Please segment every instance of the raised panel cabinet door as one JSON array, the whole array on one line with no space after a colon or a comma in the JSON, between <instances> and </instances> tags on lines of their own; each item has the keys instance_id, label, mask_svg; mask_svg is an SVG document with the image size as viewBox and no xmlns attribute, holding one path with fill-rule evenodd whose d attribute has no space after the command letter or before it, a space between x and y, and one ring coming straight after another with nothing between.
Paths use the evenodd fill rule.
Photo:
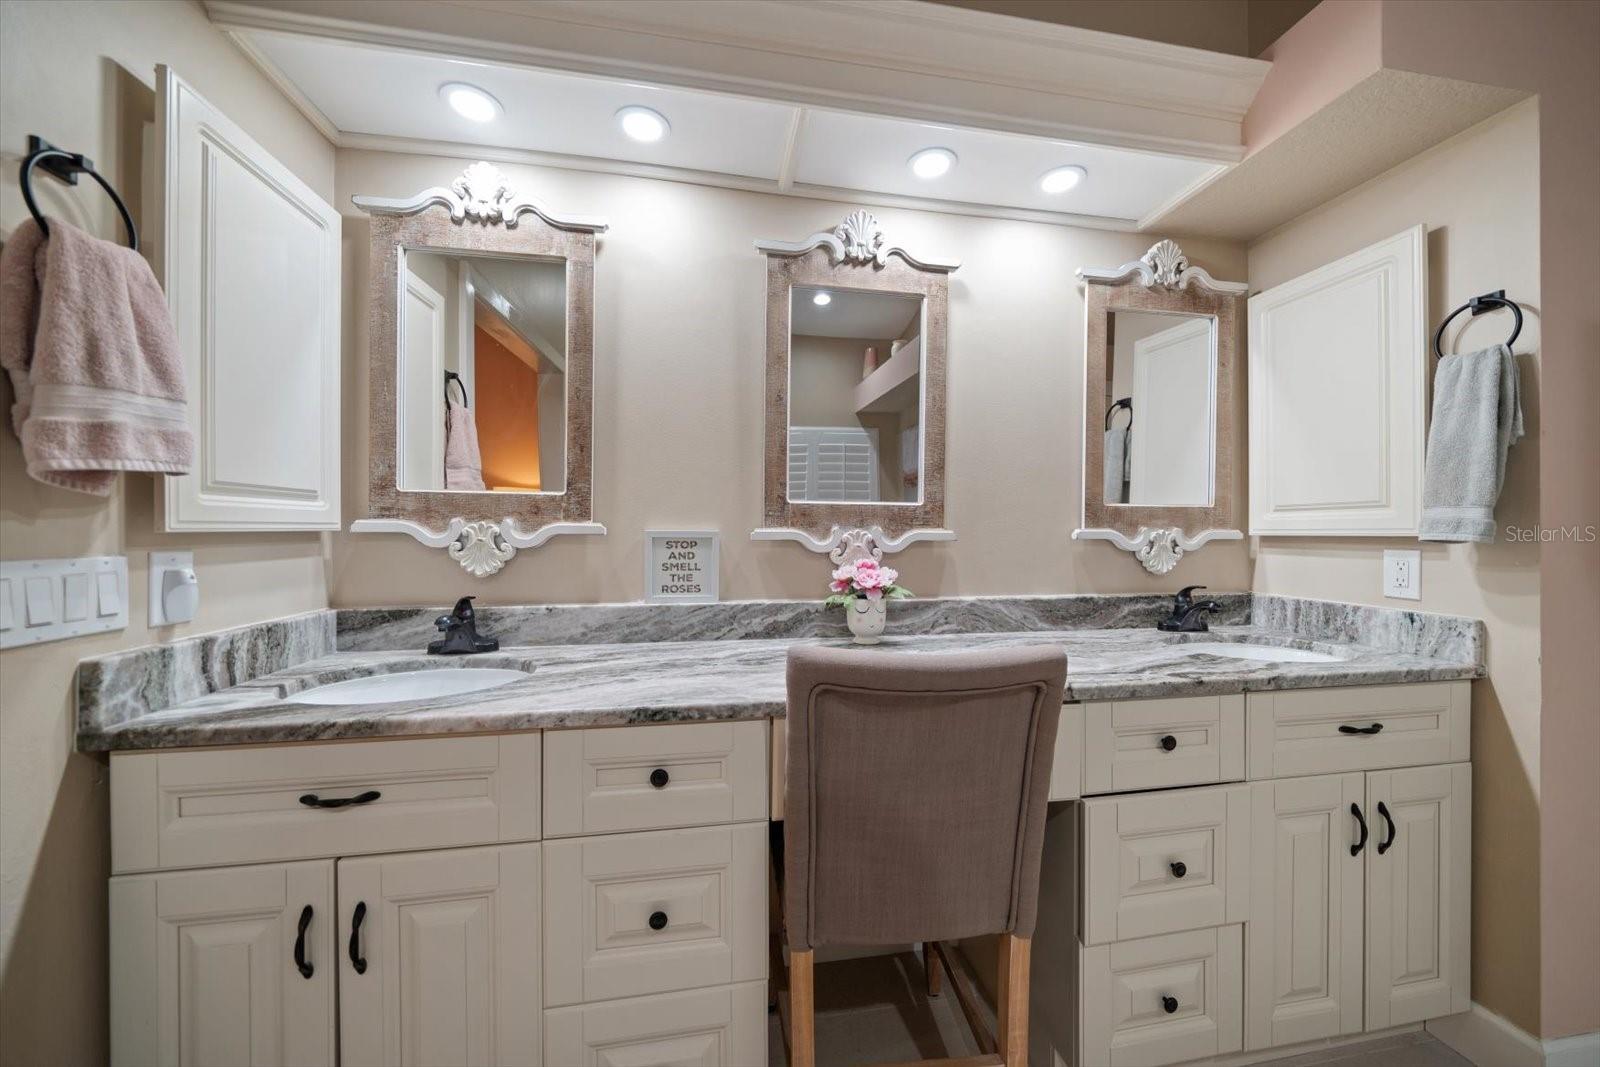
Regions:
<instances>
[{"instance_id":1,"label":"raised panel cabinet door","mask_svg":"<svg viewBox=\"0 0 1600 1067\"><path fill-rule=\"evenodd\" d=\"M1373 835L1367 850L1366 1029L1371 1031L1466 1011L1470 1005L1470 930L1471 768L1468 763L1368 773L1366 810Z\"/></svg>"},{"instance_id":2,"label":"raised panel cabinet door","mask_svg":"<svg viewBox=\"0 0 1600 1067\"><path fill-rule=\"evenodd\" d=\"M1232 695L1097 702L1083 705L1083 790L1086 795L1215 783L1244 778L1244 696Z\"/></svg>"},{"instance_id":3,"label":"raised panel cabinet door","mask_svg":"<svg viewBox=\"0 0 1600 1067\"><path fill-rule=\"evenodd\" d=\"M1367 851L1374 845L1363 821L1365 775L1351 773L1255 783L1251 788L1251 917L1246 927L1245 1047L1251 1051L1362 1031L1364 877Z\"/></svg>"},{"instance_id":4,"label":"raised panel cabinet door","mask_svg":"<svg viewBox=\"0 0 1600 1067\"><path fill-rule=\"evenodd\" d=\"M164 285L185 363L188 418L196 440L191 473L160 479L167 530L234 530L336 529L340 528L340 217L335 209L164 65L157 70L158 191L152 199L159 223L150 227L152 259Z\"/></svg>"},{"instance_id":5,"label":"raised panel cabinet door","mask_svg":"<svg viewBox=\"0 0 1600 1067\"><path fill-rule=\"evenodd\" d=\"M765 1067L767 1060L767 984L759 981L708 989L643 997L549 1010L546 1015L546 1063L561 1067Z\"/></svg>"},{"instance_id":6,"label":"raised panel cabinet door","mask_svg":"<svg viewBox=\"0 0 1600 1067\"><path fill-rule=\"evenodd\" d=\"M278 1067L331 1067L335 1062L334 862L320 861L114 877L109 886L111 1030L111 1062L120 1067Z\"/></svg>"},{"instance_id":7,"label":"raised panel cabinet door","mask_svg":"<svg viewBox=\"0 0 1600 1067\"><path fill-rule=\"evenodd\" d=\"M1081 990L1078 1067L1156 1067L1240 1051L1243 971L1240 925L1232 925L1082 948L1079 961Z\"/></svg>"},{"instance_id":8,"label":"raised panel cabinet door","mask_svg":"<svg viewBox=\"0 0 1600 1067\"><path fill-rule=\"evenodd\" d=\"M541 1062L540 847L536 843L340 860L338 865L340 929L340 1048L343 1067L536 1067Z\"/></svg>"}]
</instances>

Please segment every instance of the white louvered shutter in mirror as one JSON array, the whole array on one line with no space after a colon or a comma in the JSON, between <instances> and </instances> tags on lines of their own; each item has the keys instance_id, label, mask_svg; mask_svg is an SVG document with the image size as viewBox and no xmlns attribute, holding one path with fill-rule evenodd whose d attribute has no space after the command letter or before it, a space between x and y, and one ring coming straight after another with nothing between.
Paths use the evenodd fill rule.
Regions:
<instances>
[{"instance_id":1,"label":"white louvered shutter in mirror","mask_svg":"<svg viewBox=\"0 0 1600 1067\"><path fill-rule=\"evenodd\" d=\"M184 359L190 424L195 435L195 462L190 474L160 480L167 530L197 531L335 529L340 525L339 473L340 299L340 220L338 212L164 65L158 68L158 96L151 255L166 291Z\"/></svg>"},{"instance_id":2,"label":"white louvered shutter in mirror","mask_svg":"<svg viewBox=\"0 0 1600 1067\"><path fill-rule=\"evenodd\" d=\"M875 501L881 499L878 489L878 454L876 430L857 427L796 427L790 427L789 476L789 500L794 501Z\"/></svg>"}]
</instances>

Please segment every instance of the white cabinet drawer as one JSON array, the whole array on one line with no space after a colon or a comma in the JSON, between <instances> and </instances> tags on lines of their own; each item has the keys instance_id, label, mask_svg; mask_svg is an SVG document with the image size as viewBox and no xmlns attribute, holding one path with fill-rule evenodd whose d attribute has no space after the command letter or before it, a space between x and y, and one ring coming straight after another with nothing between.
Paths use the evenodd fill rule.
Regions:
<instances>
[{"instance_id":1,"label":"white cabinet drawer","mask_svg":"<svg viewBox=\"0 0 1600 1067\"><path fill-rule=\"evenodd\" d=\"M1226 695L1086 703L1084 707L1083 732L1084 795L1243 780L1244 774L1244 696Z\"/></svg>"},{"instance_id":2,"label":"white cabinet drawer","mask_svg":"<svg viewBox=\"0 0 1600 1067\"><path fill-rule=\"evenodd\" d=\"M554 1067L649 1067L656 1064L680 1067L765 1067L767 1060L766 982L757 982L551 1010L546 1013L545 1063Z\"/></svg>"},{"instance_id":3,"label":"white cabinet drawer","mask_svg":"<svg viewBox=\"0 0 1600 1067\"><path fill-rule=\"evenodd\" d=\"M1233 785L1083 800L1083 943L1094 944L1245 921L1248 917L1249 855L1249 786Z\"/></svg>"},{"instance_id":4,"label":"white cabinet drawer","mask_svg":"<svg viewBox=\"0 0 1600 1067\"><path fill-rule=\"evenodd\" d=\"M545 735L545 834L552 837L763 820L767 817L767 769L769 754L766 721L750 721L549 731Z\"/></svg>"},{"instance_id":5,"label":"white cabinet drawer","mask_svg":"<svg viewBox=\"0 0 1600 1067\"><path fill-rule=\"evenodd\" d=\"M546 1005L552 1007L766 978L767 928L767 823L552 841L545 845L545 895L547 916L545 945Z\"/></svg>"},{"instance_id":6,"label":"white cabinet drawer","mask_svg":"<svg viewBox=\"0 0 1600 1067\"><path fill-rule=\"evenodd\" d=\"M539 835L540 735L529 734L112 754L113 872L336 856L536 839ZM307 798L325 801L352 800L378 795L338 807L315 807Z\"/></svg>"},{"instance_id":7,"label":"white cabinet drawer","mask_svg":"<svg viewBox=\"0 0 1600 1067\"><path fill-rule=\"evenodd\" d=\"M1463 681L1254 693L1247 695L1248 769L1251 780L1467 761L1470 757L1470 681Z\"/></svg>"},{"instance_id":8,"label":"white cabinet drawer","mask_svg":"<svg viewBox=\"0 0 1600 1067\"><path fill-rule=\"evenodd\" d=\"M1080 1064L1108 1067L1153 1067L1240 1051L1242 1040L1242 927L1235 925L1084 948L1080 958L1082 999Z\"/></svg>"}]
</instances>

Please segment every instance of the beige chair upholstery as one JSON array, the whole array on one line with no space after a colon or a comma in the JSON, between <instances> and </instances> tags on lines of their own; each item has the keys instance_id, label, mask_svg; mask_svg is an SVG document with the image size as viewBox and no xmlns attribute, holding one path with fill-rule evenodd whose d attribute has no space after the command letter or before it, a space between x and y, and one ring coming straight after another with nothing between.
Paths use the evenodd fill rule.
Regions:
<instances>
[{"instance_id":1,"label":"beige chair upholstery","mask_svg":"<svg viewBox=\"0 0 1600 1067\"><path fill-rule=\"evenodd\" d=\"M831 944L881 944L958 939L983 934L1031 935L1036 913L1040 858L1054 740L1063 694L1067 659L1059 648L1036 647L953 654L900 653L850 648L798 647L788 660L788 772L784 852L786 927L791 950Z\"/></svg>"}]
</instances>

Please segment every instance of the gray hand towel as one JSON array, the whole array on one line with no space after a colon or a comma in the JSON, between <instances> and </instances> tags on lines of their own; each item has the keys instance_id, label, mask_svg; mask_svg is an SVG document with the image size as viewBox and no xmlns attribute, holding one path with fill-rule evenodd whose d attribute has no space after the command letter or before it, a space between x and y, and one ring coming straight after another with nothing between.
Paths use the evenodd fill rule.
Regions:
<instances>
[{"instance_id":1,"label":"gray hand towel","mask_svg":"<svg viewBox=\"0 0 1600 1067\"><path fill-rule=\"evenodd\" d=\"M1103 461L1104 503L1127 503L1128 460L1129 430L1124 427L1115 427L1105 431Z\"/></svg>"},{"instance_id":2,"label":"gray hand towel","mask_svg":"<svg viewBox=\"0 0 1600 1067\"><path fill-rule=\"evenodd\" d=\"M1503 483L1508 447L1524 435L1516 358L1505 344L1473 353L1448 356L1440 361L1434 383L1433 416L1427 443L1420 541L1494 542L1494 508Z\"/></svg>"}]
</instances>

